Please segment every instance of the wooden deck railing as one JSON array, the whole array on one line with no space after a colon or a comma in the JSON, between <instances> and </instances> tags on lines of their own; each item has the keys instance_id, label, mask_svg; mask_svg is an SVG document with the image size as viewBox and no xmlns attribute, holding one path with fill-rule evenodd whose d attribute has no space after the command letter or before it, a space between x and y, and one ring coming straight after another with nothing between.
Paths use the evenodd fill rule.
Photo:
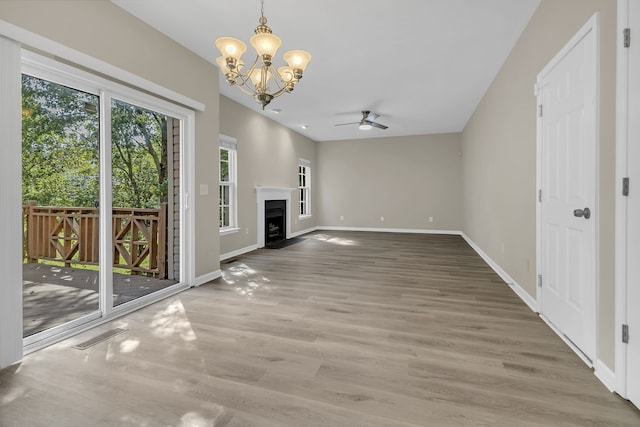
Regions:
<instances>
[{"instance_id":1,"label":"wooden deck railing","mask_svg":"<svg viewBox=\"0 0 640 427\"><path fill-rule=\"evenodd\" d=\"M68 267L72 264L99 265L99 209L93 208L37 206L36 202L30 202L23 209L24 233L23 238L24 258L26 262L36 262L40 260L52 260L64 262ZM141 274L161 278L167 278L166 264L167 204L162 202L160 209L113 208L112 216L113 246L113 266L130 270L132 274Z\"/></svg>"}]
</instances>

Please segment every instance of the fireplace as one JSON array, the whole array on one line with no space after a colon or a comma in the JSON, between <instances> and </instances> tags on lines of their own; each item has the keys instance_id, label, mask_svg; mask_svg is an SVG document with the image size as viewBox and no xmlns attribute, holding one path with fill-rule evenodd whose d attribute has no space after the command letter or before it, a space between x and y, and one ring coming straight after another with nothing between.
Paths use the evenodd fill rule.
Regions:
<instances>
[{"instance_id":1,"label":"fireplace","mask_svg":"<svg viewBox=\"0 0 640 427\"><path fill-rule=\"evenodd\" d=\"M265 233L265 246L281 241L286 239L286 200L265 200L265 225L264 229Z\"/></svg>"},{"instance_id":2,"label":"fireplace","mask_svg":"<svg viewBox=\"0 0 640 427\"><path fill-rule=\"evenodd\" d=\"M273 187L267 187L255 186L256 193L257 221L256 227L257 247L262 249L266 244L266 238L268 231L266 224L266 209L267 201L277 201L284 202L284 208L285 210L283 228L282 226L283 239L289 239L291 230L291 196L292 192L298 190L297 188Z\"/></svg>"}]
</instances>

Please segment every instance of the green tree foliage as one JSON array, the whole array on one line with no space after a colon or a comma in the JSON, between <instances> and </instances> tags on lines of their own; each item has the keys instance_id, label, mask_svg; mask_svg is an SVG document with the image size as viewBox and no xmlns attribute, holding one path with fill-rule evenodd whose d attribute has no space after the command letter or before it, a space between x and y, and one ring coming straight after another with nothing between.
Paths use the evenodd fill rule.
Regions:
<instances>
[{"instance_id":1,"label":"green tree foliage","mask_svg":"<svg viewBox=\"0 0 640 427\"><path fill-rule=\"evenodd\" d=\"M92 207L98 198L99 180L99 139L98 100L96 96L28 76L23 76L22 103L22 127L23 201L36 200L40 205Z\"/></svg>"},{"instance_id":2,"label":"green tree foliage","mask_svg":"<svg viewBox=\"0 0 640 427\"><path fill-rule=\"evenodd\" d=\"M99 198L99 97L23 74L22 85L22 117L23 203L33 199L43 206L61 206L84 207L94 206ZM120 207L154 208L167 198L167 120L165 116L121 101L112 101L112 146L113 206Z\"/></svg>"},{"instance_id":3,"label":"green tree foliage","mask_svg":"<svg viewBox=\"0 0 640 427\"><path fill-rule=\"evenodd\" d=\"M112 101L112 148L113 202L114 206L148 208L158 207L160 202L166 201L167 193L167 121L165 116L121 101Z\"/></svg>"},{"instance_id":4,"label":"green tree foliage","mask_svg":"<svg viewBox=\"0 0 640 427\"><path fill-rule=\"evenodd\" d=\"M220 182L229 182L229 151L224 148L219 148L220 168Z\"/></svg>"}]
</instances>

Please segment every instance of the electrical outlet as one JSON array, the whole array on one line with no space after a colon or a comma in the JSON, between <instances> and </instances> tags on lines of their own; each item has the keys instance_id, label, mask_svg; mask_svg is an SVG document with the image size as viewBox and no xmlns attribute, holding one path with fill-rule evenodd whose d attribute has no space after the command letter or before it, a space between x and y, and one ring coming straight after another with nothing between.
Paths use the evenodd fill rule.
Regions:
<instances>
[{"instance_id":1,"label":"electrical outlet","mask_svg":"<svg viewBox=\"0 0 640 427\"><path fill-rule=\"evenodd\" d=\"M434 221L432 216L431 215L428 219L430 223L433 223Z\"/></svg>"},{"instance_id":2,"label":"electrical outlet","mask_svg":"<svg viewBox=\"0 0 640 427\"><path fill-rule=\"evenodd\" d=\"M381 216L380 219L381 222L384 222L384 216Z\"/></svg>"},{"instance_id":3,"label":"electrical outlet","mask_svg":"<svg viewBox=\"0 0 640 427\"><path fill-rule=\"evenodd\" d=\"M340 221L344 221L344 217L342 214L340 217Z\"/></svg>"}]
</instances>

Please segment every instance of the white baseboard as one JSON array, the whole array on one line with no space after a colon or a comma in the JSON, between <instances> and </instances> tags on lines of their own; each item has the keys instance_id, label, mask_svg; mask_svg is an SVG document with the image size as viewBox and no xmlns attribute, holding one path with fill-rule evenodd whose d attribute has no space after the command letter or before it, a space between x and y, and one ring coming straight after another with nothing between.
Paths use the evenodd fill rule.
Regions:
<instances>
[{"instance_id":1,"label":"white baseboard","mask_svg":"<svg viewBox=\"0 0 640 427\"><path fill-rule=\"evenodd\" d=\"M290 237L296 237L314 231L355 231L409 233L460 235L512 290L533 312L538 313L538 305L535 299L528 294L517 282L463 232L454 230L399 229L389 228L343 227L324 226L316 226L291 234ZM616 377L615 373L606 365L601 360L597 360L594 367L594 374L610 392L615 392ZM568 346L589 366L592 366L591 362L569 341L551 324L542 316L540 316L543 321L562 338ZM221 255L221 260L247 252L256 248L250 247L228 254Z\"/></svg>"},{"instance_id":2,"label":"white baseboard","mask_svg":"<svg viewBox=\"0 0 640 427\"><path fill-rule=\"evenodd\" d=\"M477 245L467 236L463 232L455 230L440 230L418 229L371 228L357 227L344 227L322 226L317 226L315 230L356 231L381 232L410 233L431 234L460 235L509 286L516 295L534 312L538 312L537 304L536 300L529 295L524 289L493 260Z\"/></svg>"},{"instance_id":3,"label":"white baseboard","mask_svg":"<svg viewBox=\"0 0 640 427\"><path fill-rule=\"evenodd\" d=\"M317 230L319 228L315 226L300 231L294 232L289 235L289 238L293 238L312 232Z\"/></svg>"},{"instance_id":4,"label":"white baseboard","mask_svg":"<svg viewBox=\"0 0 640 427\"><path fill-rule=\"evenodd\" d=\"M602 361L598 359L595 364L594 370L594 374L603 384L608 390L612 393L616 391L616 374L606 365Z\"/></svg>"},{"instance_id":5,"label":"white baseboard","mask_svg":"<svg viewBox=\"0 0 640 427\"><path fill-rule=\"evenodd\" d=\"M538 311L536 300L529 295L526 291L493 260L477 245L467 236L463 232L455 230L440 230L418 229L371 228L357 227L347 227L317 226L316 230L357 231L380 232L411 233L430 234L460 235L509 286L516 295L533 311L537 313Z\"/></svg>"},{"instance_id":6,"label":"white baseboard","mask_svg":"<svg viewBox=\"0 0 640 427\"><path fill-rule=\"evenodd\" d=\"M539 316L565 343L587 366L594 368L594 374L610 392L614 392L616 387L616 374L605 364L601 360L597 360L594 365L585 355L552 324L543 316L540 315ZM460 234L467 242L483 259L510 287L532 311L539 313L537 302L520 286L515 281L511 276L507 273L467 236L463 233Z\"/></svg>"},{"instance_id":7,"label":"white baseboard","mask_svg":"<svg viewBox=\"0 0 640 427\"><path fill-rule=\"evenodd\" d=\"M528 294L518 283L514 282L509 282L507 283L510 287L520 298L533 312L538 313L538 305L535 299Z\"/></svg>"},{"instance_id":8,"label":"white baseboard","mask_svg":"<svg viewBox=\"0 0 640 427\"><path fill-rule=\"evenodd\" d=\"M555 332L558 337L583 361L589 368L593 368L593 362L572 342L558 329L543 315L541 313L539 316L548 326L551 330Z\"/></svg>"},{"instance_id":9,"label":"white baseboard","mask_svg":"<svg viewBox=\"0 0 640 427\"><path fill-rule=\"evenodd\" d=\"M335 231L351 231L374 232L406 233L425 234L435 234L458 235L463 234L459 231L451 230L440 230L418 229L410 229L388 228L377 228L355 227L348 227L326 226L319 226L315 227L316 230Z\"/></svg>"},{"instance_id":10,"label":"white baseboard","mask_svg":"<svg viewBox=\"0 0 640 427\"><path fill-rule=\"evenodd\" d=\"M288 238L293 238L319 230L332 231L330 230L341 231L358 231L381 232L412 233L460 235L461 231L439 230L405 229L379 228L349 227L314 226L313 226L306 229L290 233ZM220 261L222 261L250 252L259 248L257 244L226 253L220 255Z\"/></svg>"},{"instance_id":11,"label":"white baseboard","mask_svg":"<svg viewBox=\"0 0 640 427\"><path fill-rule=\"evenodd\" d=\"M221 270L216 270L216 271L208 273L204 275L195 278L194 281L194 286L199 286L208 282L216 279L220 277L221 277Z\"/></svg>"},{"instance_id":12,"label":"white baseboard","mask_svg":"<svg viewBox=\"0 0 640 427\"><path fill-rule=\"evenodd\" d=\"M533 311L537 313L538 311L538 305L535 299L528 294L522 287L477 245L464 233L459 233L465 240L480 256L509 286L528 307Z\"/></svg>"},{"instance_id":13,"label":"white baseboard","mask_svg":"<svg viewBox=\"0 0 640 427\"><path fill-rule=\"evenodd\" d=\"M237 250L225 253L220 255L220 261L223 261L255 250L259 248L257 244L255 244ZM307 229L295 232L290 234L288 238L294 238L307 233L315 231L317 227L312 227Z\"/></svg>"},{"instance_id":14,"label":"white baseboard","mask_svg":"<svg viewBox=\"0 0 640 427\"><path fill-rule=\"evenodd\" d=\"M252 251L258 249L258 246L259 245L255 244L250 246L233 251L223 254L220 255L220 261L224 261L224 260L244 254Z\"/></svg>"}]
</instances>

